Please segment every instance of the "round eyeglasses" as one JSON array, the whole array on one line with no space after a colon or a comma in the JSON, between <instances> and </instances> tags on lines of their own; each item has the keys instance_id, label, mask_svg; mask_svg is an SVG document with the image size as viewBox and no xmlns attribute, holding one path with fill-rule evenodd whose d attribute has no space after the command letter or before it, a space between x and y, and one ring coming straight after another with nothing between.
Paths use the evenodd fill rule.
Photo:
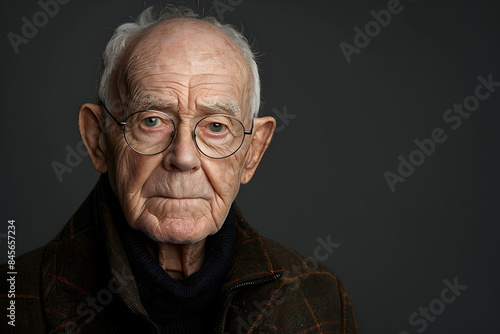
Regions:
<instances>
[{"instance_id":1,"label":"round eyeglasses","mask_svg":"<svg viewBox=\"0 0 500 334\"><path fill-rule=\"evenodd\" d=\"M174 121L166 114L162 112L154 110L147 110L135 112L126 118L124 122L118 121L111 113L103 103L104 108L117 124L123 128L124 138L131 149L140 154L149 156L158 154L164 151L170 146L174 139L176 134L176 127ZM252 120L252 128L249 130L245 130L244 125L235 117L223 114L215 114L203 117L196 124L192 132L193 139L199 151L209 158L218 159L226 158L236 153L242 145L246 134L252 134L253 128L253 117Z\"/></svg>"}]
</instances>

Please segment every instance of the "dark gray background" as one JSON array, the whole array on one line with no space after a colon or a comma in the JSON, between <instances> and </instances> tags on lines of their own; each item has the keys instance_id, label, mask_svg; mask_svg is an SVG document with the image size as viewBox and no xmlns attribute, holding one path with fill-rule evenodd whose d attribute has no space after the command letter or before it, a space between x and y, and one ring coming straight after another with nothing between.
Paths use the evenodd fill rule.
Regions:
<instances>
[{"instance_id":1,"label":"dark gray background","mask_svg":"<svg viewBox=\"0 0 500 334\"><path fill-rule=\"evenodd\" d=\"M264 104L261 114L274 116L283 131L277 133L252 182L242 187L237 201L251 223L262 233L311 256L321 237L342 244L325 262L347 283L363 333L415 333L419 326L410 326L408 316L440 297L444 278L468 286L466 290L427 326L425 333L496 333L499 295L498 272L499 173L498 132L500 88L454 131L442 119L444 111L474 93L480 75L500 82L499 10L495 1L402 1L403 10L348 64L338 45L343 41L353 44L355 26L362 27L373 19L369 12L387 8L387 1L297 1L233 0L234 10L223 13L226 21L242 27L260 52ZM1 58L1 135L2 177L0 233L7 233L7 219L17 220L17 253L24 253L51 241L90 191L98 176L87 157L59 182L51 165L55 161L65 164L66 146L76 149L80 139L77 127L77 109L83 102L93 102L99 58L114 28L156 1L93 1L73 0L59 8L59 12L16 54L6 36L10 31L20 35L23 15L29 19L41 9L35 0L3 5L1 16L3 38ZM443 128L449 138L403 183L397 184L395 193L390 190L382 174L386 171L397 172L399 154L407 157L416 147L413 140L428 138L435 127ZM208 13L213 1L199 1L194 8ZM0 235L1 261L6 260L6 234ZM276 112L285 108L294 118L283 121Z\"/></svg>"}]
</instances>

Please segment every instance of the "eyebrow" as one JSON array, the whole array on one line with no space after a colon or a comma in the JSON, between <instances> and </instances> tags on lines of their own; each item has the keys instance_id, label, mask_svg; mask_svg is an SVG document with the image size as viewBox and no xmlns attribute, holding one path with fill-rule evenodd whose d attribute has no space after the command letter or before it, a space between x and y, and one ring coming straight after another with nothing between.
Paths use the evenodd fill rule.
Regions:
<instances>
[{"instance_id":1,"label":"eyebrow","mask_svg":"<svg viewBox=\"0 0 500 334\"><path fill-rule=\"evenodd\" d=\"M171 101L163 100L151 95L146 95L137 100L133 105L133 110L146 110L151 109L156 110L167 109L178 110L178 103Z\"/></svg>"},{"instance_id":2,"label":"eyebrow","mask_svg":"<svg viewBox=\"0 0 500 334\"><path fill-rule=\"evenodd\" d=\"M213 110L217 112L219 112L229 114L234 116L238 112L240 111L238 104L231 100L221 101L213 100L215 101L210 101L198 103L197 104L200 109Z\"/></svg>"},{"instance_id":3,"label":"eyebrow","mask_svg":"<svg viewBox=\"0 0 500 334\"><path fill-rule=\"evenodd\" d=\"M163 100L156 97L152 95L145 95L137 100L133 105L133 110L146 110L151 109L155 110L170 109L174 111L178 111L179 107L177 101L173 101ZM240 110L238 104L232 100L221 101L216 100L196 102L197 108L208 111L213 111L218 113L222 113L229 114L235 116Z\"/></svg>"}]
</instances>

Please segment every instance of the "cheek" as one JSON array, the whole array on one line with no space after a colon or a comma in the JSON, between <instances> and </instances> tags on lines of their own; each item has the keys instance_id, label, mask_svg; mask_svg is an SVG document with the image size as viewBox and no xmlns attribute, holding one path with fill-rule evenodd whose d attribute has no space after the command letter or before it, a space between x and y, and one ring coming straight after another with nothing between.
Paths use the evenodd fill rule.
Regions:
<instances>
[{"instance_id":1,"label":"cheek","mask_svg":"<svg viewBox=\"0 0 500 334\"><path fill-rule=\"evenodd\" d=\"M234 156L225 159L205 161L202 166L217 196L227 204L230 204L234 199L239 189L240 181L242 170L239 156L234 155Z\"/></svg>"},{"instance_id":2,"label":"cheek","mask_svg":"<svg viewBox=\"0 0 500 334\"><path fill-rule=\"evenodd\" d=\"M110 173L110 179L114 180L115 188L121 200L127 200L138 195L141 191L142 187L158 164L161 163L161 156L144 156L139 154L134 151L122 140L114 143L111 157L109 175Z\"/></svg>"}]
</instances>

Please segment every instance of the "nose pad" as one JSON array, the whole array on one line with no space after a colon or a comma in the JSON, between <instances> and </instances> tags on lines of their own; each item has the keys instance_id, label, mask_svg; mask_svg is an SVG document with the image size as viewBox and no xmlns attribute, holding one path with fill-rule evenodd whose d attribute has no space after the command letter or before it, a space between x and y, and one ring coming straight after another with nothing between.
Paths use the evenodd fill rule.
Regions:
<instances>
[{"instance_id":1,"label":"nose pad","mask_svg":"<svg viewBox=\"0 0 500 334\"><path fill-rule=\"evenodd\" d=\"M176 134L176 130L175 129L171 132L170 137L171 137L170 141L167 146L164 150L165 152L165 150L169 150L171 147L175 139Z\"/></svg>"},{"instance_id":2,"label":"nose pad","mask_svg":"<svg viewBox=\"0 0 500 334\"><path fill-rule=\"evenodd\" d=\"M195 145L198 150L199 150L199 149L196 139L196 129L197 128L193 129L192 134L192 138Z\"/></svg>"}]
</instances>

